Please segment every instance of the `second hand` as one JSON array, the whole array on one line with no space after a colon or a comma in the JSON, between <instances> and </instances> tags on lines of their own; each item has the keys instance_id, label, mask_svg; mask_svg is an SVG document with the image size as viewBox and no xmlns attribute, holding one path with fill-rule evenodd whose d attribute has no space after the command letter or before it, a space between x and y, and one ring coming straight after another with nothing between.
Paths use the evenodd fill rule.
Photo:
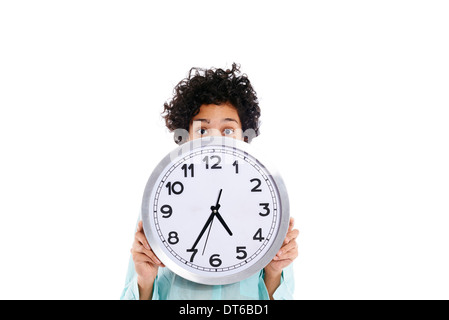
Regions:
<instances>
[{"instance_id":1,"label":"second hand","mask_svg":"<svg viewBox=\"0 0 449 320\"><path fill-rule=\"evenodd\" d=\"M220 206L219 202L221 197L222 191L222 189L220 189L216 205L211 207L213 217L210 223L209 228L204 245L202 253L203 256L205 251L205 250L208 240L213 222L213 220L217 214L218 210L220 207Z\"/></svg>"},{"instance_id":2,"label":"second hand","mask_svg":"<svg viewBox=\"0 0 449 320\"><path fill-rule=\"evenodd\" d=\"M210 224L208 232L206 238L203 249L202 254L203 256L205 251L205 250L208 240L211 229L213 223L213 219Z\"/></svg>"}]
</instances>

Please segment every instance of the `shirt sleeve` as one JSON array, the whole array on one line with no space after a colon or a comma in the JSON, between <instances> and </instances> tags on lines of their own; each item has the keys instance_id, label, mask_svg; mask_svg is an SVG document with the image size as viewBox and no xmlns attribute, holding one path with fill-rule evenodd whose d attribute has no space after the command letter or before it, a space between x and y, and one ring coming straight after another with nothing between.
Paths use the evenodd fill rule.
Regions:
<instances>
[{"instance_id":1,"label":"shirt sleeve","mask_svg":"<svg viewBox=\"0 0 449 320\"><path fill-rule=\"evenodd\" d=\"M273 294L273 298L276 300L293 300L294 284L293 267L291 263L290 265L283 269L281 276L280 284ZM264 280L265 273L263 270L260 275L259 281L259 285L260 299L265 300L269 300L269 296Z\"/></svg>"},{"instance_id":2,"label":"shirt sleeve","mask_svg":"<svg viewBox=\"0 0 449 320\"><path fill-rule=\"evenodd\" d=\"M125 280L125 286L120 297L121 300L139 300L139 293L137 281L137 275L135 271L134 261L133 263L132 255L130 255L128 266L128 268ZM134 231L135 232L136 231L138 222L141 220L141 216L139 212Z\"/></svg>"},{"instance_id":3,"label":"shirt sleeve","mask_svg":"<svg viewBox=\"0 0 449 320\"><path fill-rule=\"evenodd\" d=\"M140 296L137 281L137 275L134 267L134 263L131 256L129 263L127 274L125 282L125 286L122 292L120 299L123 300L139 300ZM153 284L153 289L152 300L160 300L160 292L159 275L157 275L155 280Z\"/></svg>"},{"instance_id":4,"label":"shirt sleeve","mask_svg":"<svg viewBox=\"0 0 449 320\"><path fill-rule=\"evenodd\" d=\"M158 279L159 281L159 275L157 275L155 281L154 279L153 287L152 300L164 300L161 298L160 291L160 285Z\"/></svg>"},{"instance_id":5,"label":"shirt sleeve","mask_svg":"<svg viewBox=\"0 0 449 320\"><path fill-rule=\"evenodd\" d=\"M129 262L128 269L125 281L125 286L122 292L120 299L123 300L139 300L139 292L137 282L137 275L135 272L134 263L131 256Z\"/></svg>"}]
</instances>

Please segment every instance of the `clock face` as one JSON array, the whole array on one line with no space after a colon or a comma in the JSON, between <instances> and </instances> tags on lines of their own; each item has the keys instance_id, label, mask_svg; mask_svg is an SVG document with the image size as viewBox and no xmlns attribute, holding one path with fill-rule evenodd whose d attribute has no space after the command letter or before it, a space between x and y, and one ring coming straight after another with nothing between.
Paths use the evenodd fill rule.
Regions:
<instances>
[{"instance_id":1,"label":"clock face","mask_svg":"<svg viewBox=\"0 0 449 320\"><path fill-rule=\"evenodd\" d=\"M207 284L223 284L238 281L262 269L276 254L283 242L288 224L287 200L281 177L276 177L257 159L246 151L245 143L229 138L218 137L193 141L168 156L159 164L148 183L144 195L142 215L145 233L153 250L161 261L174 272L190 280ZM285 195L281 198L279 187Z\"/></svg>"}]
</instances>

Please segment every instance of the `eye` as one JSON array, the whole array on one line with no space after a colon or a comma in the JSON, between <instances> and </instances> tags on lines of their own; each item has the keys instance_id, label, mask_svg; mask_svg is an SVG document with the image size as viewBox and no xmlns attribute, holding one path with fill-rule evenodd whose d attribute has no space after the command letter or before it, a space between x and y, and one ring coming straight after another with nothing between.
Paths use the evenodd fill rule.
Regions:
<instances>
[{"instance_id":1,"label":"eye","mask_svg":"<svg viewBox=\"0 0 449 320\"><path fill-rule=\"evenodd\" d=\"M199 129L197 131L198 134L203 135L207 134L207 129L203 128Z\"/></svg>"},{"instance_id":2,"label":"eye","mask_svg":"<svg viewBox=\"0 0 449 320\"><path fill-rule=\"evenodd\" d=\"M234 132L235 130L231 128L226 128L228 129L224 129L223 132L224 135L229 135L234 134Z\"/></svg>"}]
</instances>

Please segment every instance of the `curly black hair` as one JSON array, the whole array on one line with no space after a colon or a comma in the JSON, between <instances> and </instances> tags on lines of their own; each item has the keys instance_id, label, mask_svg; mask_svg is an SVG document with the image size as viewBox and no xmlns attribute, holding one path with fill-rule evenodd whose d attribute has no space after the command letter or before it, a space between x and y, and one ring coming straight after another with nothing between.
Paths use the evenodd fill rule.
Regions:
<instances>
[{"instance_id":1,"label":"curly black hair","mask_svg":"<svg viewBox=\"0 0 449 320\"><path fill-rule=\"evenodd\" d=\"M171 101L164 103L164 110L162 114L165 119L167 128L171 131L178 129L184 129L188 131L190 123L192 118L199 113L200 107L204 104L219 104L230 103L237 110L242 126L243 133L248 129L253 129L253 136L259 136L259 125L260 109L256 93L251 84L246 74L241 74L239 65L232 63L232 70L226 70L213 68L209 69L193 68L189 71L188 77L180 81L174 89L174 95ZM181 139L175 138L175 143L181 143Z\"/></svg>"}]
</instances>

